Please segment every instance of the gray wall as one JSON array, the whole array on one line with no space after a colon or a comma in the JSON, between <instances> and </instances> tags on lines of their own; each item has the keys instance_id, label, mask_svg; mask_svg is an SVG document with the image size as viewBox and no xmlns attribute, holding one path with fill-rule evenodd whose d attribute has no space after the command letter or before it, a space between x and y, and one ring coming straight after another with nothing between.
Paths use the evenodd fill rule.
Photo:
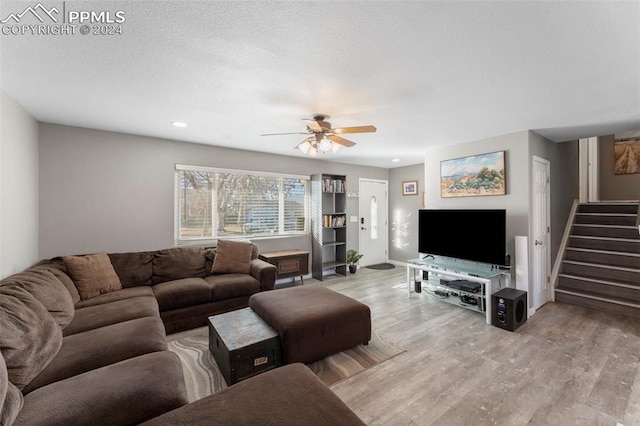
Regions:
<instances>
[{"instance_id":1,"label":"gray wall","mask_svg":"<svg viewBox=\"0 0 640 426\"><path fill-rule=\"evenodd\" d=\"M507 251L514 261L515 235L528 235L529 201L529 163L528 142L529 136L527 131L515 133L458 145L451 147L442 147L427 151L425 155L425 174L426 208L433 209L459 208L494 209L507 209ZM505 166L507 194L503 196L486 196L472 197L442 198L440 191L440 162L445 160L498 151L505 150Z\"/></svg>"},{"instance_id":2,"label":"gray wall","mask_svg":"<svg viewBox=\"0 0 640 426\"><path fill-rule=\"evenodd\" d=\"M0 89L0 232L0 278L18 272L36 262L38 258L38 124L17 102Z\"/></svg>"},{"instance_id":3,"label":"gray wall","mask_svg":"<svg viewBox=\"0 0 640 426\"><path fill-rule=\"evenodd\" d=\"M554 143L531 131L524 131L445 148L441 148L428 151L425 156L426 208L503 208L507 210L507 252L511 255L513 267L515 258L515 235L529 236L531 196L530 186L532 170L532 159L534 155L549 160L551 164L551 254L553 262L557 253L571 207L578 194L578 146L577 142ZM440 198L440 161L501 150L506 150L506 163L505 167L507 188L507 194L503 196L496 196L445 198ZM529 270L529 283L533 282Z\"/></svg>"},{"instance_id":4,"label":"gray wall","mask_svg":"<svg viewBox=\"0 0 640 426\"><path fill-rule=\"evenodd\" d=\"M416 258L418 253L418 211L422 206L424 186L424 164L418 164L409 166L394 168L389 170L389 228L390 232L389 239L389 259L404 262L409 259ZM418 180L418 196L402 196L402 181Z\"/></svg>"},{"instance_id":5,"label":"gray wall","mask_svg":"<svg viewBox=\"0 0 640 426\"><path fill-rule=\"evenodd\" d=\"M388 169L357 166L306 158L275 155L195 144L177 141L58 125L40 123L40 226L39 257L44 258L60 255L87 253L99 251L115 252L153 250L174 246L174 167L176 163L202 166L308 175L324 172L347 175L347 191L358 191L358 178L388 179ZM310 235L288 238L255 239L261 251L290 248L311 249ZM348 246L358 249L358 224L348 224ZM347 203L347 215L358 215L358 199L350 199Z\"/></svg>"},{"instance_id":6,"label":"gray wall","mask_svg":"<svg viewBox=\"0 0 640 426\"><path fill-rule=\"evenodd\" d=\"M640 197L640 173L619 175L614 175L614 135L600 136L598 140L599 160L599 198L601 201L622 200L638 200Z\"/></svg>"}]
</instances>

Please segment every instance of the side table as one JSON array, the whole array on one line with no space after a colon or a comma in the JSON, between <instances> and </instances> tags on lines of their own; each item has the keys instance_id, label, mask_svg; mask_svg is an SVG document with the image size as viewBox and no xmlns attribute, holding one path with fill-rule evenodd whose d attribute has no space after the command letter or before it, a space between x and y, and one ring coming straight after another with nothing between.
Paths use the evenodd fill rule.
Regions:
<instances>
[{"instance_id":1,"label":"side table","mask_svg":"<svg viewBox=\"0 0 640 426\"><path fill-rule=\"evenodd\" d=\"M309 253L308 251L298 250L287 250L283 251L278 251L261 253L259 256L260 259L277 266L277 279L292 277L295 284L295 277L300 276L301 282L304 285L303 276L308 273Z\"/></svg>"}]
</instances>

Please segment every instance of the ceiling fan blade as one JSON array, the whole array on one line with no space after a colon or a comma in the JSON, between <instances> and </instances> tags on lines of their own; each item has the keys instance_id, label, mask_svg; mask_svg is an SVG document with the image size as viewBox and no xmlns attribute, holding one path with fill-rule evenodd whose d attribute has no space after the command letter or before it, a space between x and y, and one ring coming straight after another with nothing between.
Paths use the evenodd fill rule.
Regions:
<instances>
[{"instance_id":1,"label":"ceiling fan blade","mask_svg":"<svg viewBox=\"0 0 640 426\"><path fill-rule=\"evenodd\" d=\"M307 124L307 125L311 131L316 132L321 132L324 130L323 129L319 124L317 121L308 119L303 119Z\"/></svg>"},{"instance_id":2,"label":"ceiling fan blade","mask_svg":"<svg viewBox=\"0 0 640 426\"><path fill-rule=\"evenodd\" d=\"M376 132L376 127L372 125L367 125L367 126L345 127L332 129L332 132L336 134L360 133L372 132Z\"/></svg>"},{"instance_id":3,"label":"ceiling fan blade","mask_svg":"<svg viewBox=\"0 0 640 426\"><path fill-rule=\"evenodd\" d=\"M356 143L336 135L327 135L327 138L332 141L346 147L351 147L355 145L356 145Z\"/></svg>"},{"instance_id":4,"label":"ceiling fan blade","mask_svg":"<svg viewBox=\"0 0 640 426\"><path fill-rule=\"evenodd\" d=\"M277 133L265 134L261 134L261 136L266 136L285 135L305 135L310 134L307 132L293 132L289 133Z\"/></svg>"}]
</instances>

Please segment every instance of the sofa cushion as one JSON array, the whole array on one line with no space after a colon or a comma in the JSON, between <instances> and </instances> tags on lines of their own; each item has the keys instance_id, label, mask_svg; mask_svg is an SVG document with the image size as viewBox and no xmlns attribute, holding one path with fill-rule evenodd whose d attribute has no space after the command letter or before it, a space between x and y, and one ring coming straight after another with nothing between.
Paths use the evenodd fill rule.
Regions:
<instances>
[{"instance_id":1,"label":"sofa cushion","mask_svg":"<svg viewBox=\"0 0 640 426\"><path fill-rule=\"evenodd\" d=\"M206 277L205 279L211 286L211 299L215 301L220 300L244 296L249 296L260 291L260 282L250 275L244 274L223 274L219 275L214 275Z\"/></svg>"},{"instance_id":2,"label":"sofa cushion","mask_svg":"<svg viewBox=\"0 0 640 426\"><path fill-rule=\"evenodd\" d=\"M0 425L11 425L21 409L23 404L23 394L9 381L5 362L1 352L0 353Z\"/></svg>"},{"instance_id":3,"label":"sofa cushion","mask_svg":"<svg viewBox=\"0 0 640 426\"><path fill-rule=\"evenodd\" d=\"M205 249L201 247L179 247L161 250L156 252L152 263L153 267L153 273L152 282L155 284L178 279L206 276L205 266L206 264Z\"/></svg>"},{"instance_id":4,"label":"sofa cushion","mask_svg":"<svg viewBox=\"0 0 640 426\"><path fill-rule=\"evenodd\" d=\"M60 326L64 327L73 319L74 313L74 306L71 296L62 283L51 271L41 268L31 268L20 273L12 275L2 281L23 287L41 303L45 306L49 312Z\"/></svg>"},{"instance_id":5,"label":"sofa cushion","mask_svg":"<svg viewBox=\"0 0 640 426\"><path fill-rule=\"evenodd\" d=\"M135 425L181 406L187 403L183 372L180 360L174 352L162 351L136 357L90 371L40 388L25 396L24 405L13 426L64 425Z\"/></svg>"},{"instance_id":6,"label":"sofa cushion","mask_svg":"<svg viewBox=\"0 0 640 426\"><path fill-rule=\"evenodd\" d=\"M175 280L154 285L153 290L161 312L206 303L211 301L211 286L208 282L201 278L189 278L185 279Z\"/></svg>"},{"instance_id":7,"label":"sofa cushion","mask_svg":"<svg viewBox=\"0 0 640 426\"><path fill-rule=\"evenodd\" d=\"M112 253L108 254L114 269L120 279L123 288L145 285L151 285L152 281L153 269L152 265L154 256L154 252L132 252L130 253Z\"/></svg>"},{"instance_id":8,"label":"sofa cushion","mask_svg":"<svg viewBox=\"0 0 640 426\"><path fill-rule=\"evenodd\" d=\"M148 286L139 286L126 288L103 294L87 300L81 301L75 304L76 309L103 304L136 297L148 296L153 297L154 295L152 288Z\"/></svg>"},{"instance_id":9,"label":"sofa cushion","mask_svg":"<svg viewBox=\"0 0 640 426\"><path fill-rule=\"evenodd\" d=\"M63 260L72 279L78 290L81 300L86 300L104 293L117 290L122 288L121 282L115 271L107 254L105 253L94 254L81 256L64 256Z\"/></svg>"},{"instance_id":10,"label":"sofa cushion","mask_svg":"<svg viewBox=\"0 0 640 426\"><path fill-rule=\"evenodd\" d=\"M119 323L64 337L60 350L56 356L42 372L23 389L23 393L27 394L43 386L92 370L143 354L167 350L165 329L162 320L157 317L145 317Z\"/></svg>"},{"instance_id":11,"label":"sofa cushion","mask_svg":"<svg viewBox=\"0 0 640 426\"><path fill-rule=\"evenodd\" d=\"M288 425L323 426L327 425L338 426L364 425L365 423L306 366L298 363L276 368L238 383L223 390L179 408L146 422L143 426L198 425L206 426L215 425L252 425L275 426Z\"/></svg>"},{"instance_id":12,"label":"sofa cushion","mask_svg":"<svg viewBox=\"0 0 640 426\"><path fill-rule=\"evenodd\" d=\"M40 261L32 269L43 269L48 270L53 273L64 286L70 294L74 304L80 301L80 297L77 289L73 281L68 274L67 270L62 258L58 257L53 259Z\"/></svg>"},{"instance_id":13,"label":"sofa cushion","mask_svg":"<svg viewBox=\"0 0 640 426\"><path fill-rule=\"evenodd\" d=\"M219 240L212 268L212 273L230 273L249 274L251 265L251 256L253 247L252 243L243 241Z\"/></svg>"},{"instance_id":14,"label":"sofa cushion","mask_svg":"<svg viewBox=\"0 0 640 426\"><path fill-rule=\"evenodd\" d=\"M138 318L149 317L159 317L159 312L157 303L154 297L143 296L116 301L109 303L81 308L76 310L74 319L64 330L64 335L67 336L105 326Z\"/></svg>"},{"instance_id":15,"label":"sofa cushion","mask_svg":"<svg viewBox=\"0 0 640 426\"><path fill-rule=\"evenodd\" d=\"M62 344L62 334L61 329L46 308L25 289L21 287L12 285L1 285L0 290L0 324L2 328L0 335L0 348L6 363L9 380L20 390L42 371L51 360L56 355Z\"/></svg>"}]
</instances>

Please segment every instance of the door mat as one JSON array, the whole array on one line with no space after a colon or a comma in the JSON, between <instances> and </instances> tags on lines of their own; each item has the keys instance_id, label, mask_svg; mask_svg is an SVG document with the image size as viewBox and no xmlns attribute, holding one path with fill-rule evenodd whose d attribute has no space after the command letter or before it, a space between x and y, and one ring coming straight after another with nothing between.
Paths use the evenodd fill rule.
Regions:
<instances>
[{"instance_id":1,"label":"door mat","mask_svg":"<svg viewBox=\"0 0 640 426\"><path fill-rule=\"evenodd\" d=\"M390 263L379 263L381 264L376 264L367 266L365 267L369 269L380 270L385 270L394 269L395 267L395 265Z\"/></svg>"}]
</instances>

